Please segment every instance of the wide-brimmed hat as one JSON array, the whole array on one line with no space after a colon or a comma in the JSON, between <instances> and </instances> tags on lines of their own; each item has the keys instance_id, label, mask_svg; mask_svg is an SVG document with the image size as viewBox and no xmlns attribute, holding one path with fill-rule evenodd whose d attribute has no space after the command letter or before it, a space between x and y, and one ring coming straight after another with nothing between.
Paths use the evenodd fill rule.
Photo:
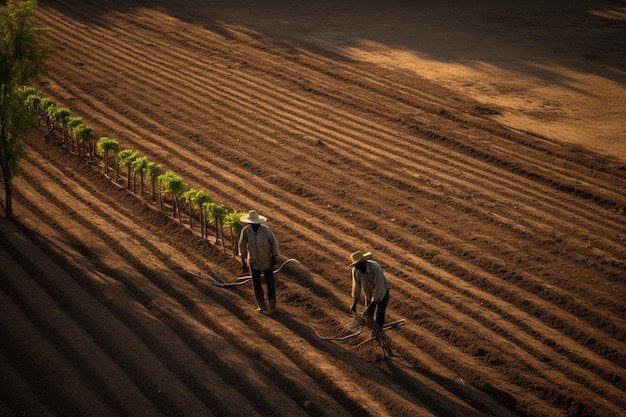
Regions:
<instances>
[{"instance_id":1,"label":"wide-brimmed hat","mask_svg":"<svg viewBox=\"0 0 626 417\"><path fill-rule=\"evenodd\" d=\"M267 221L267 218L258 214L255 210L250 210L248 214L243 216L240 218L240 222L245 223L255 224L259 224L263 223Z\"/></svg>"},{"instance_id":2,"label":"wide-brimmed hat","mask_svg":"<svg viewBox=\"0 0 626 417\"><path fill-rule=\"evenodd\" d=\"M350 257L352 262L347 266L350 267L354 266L359 263L367 260L371 258L371 252L368 252L364 253L360 251L355 251L357 252L352 253Z\"/></svg>"}]
</instances>

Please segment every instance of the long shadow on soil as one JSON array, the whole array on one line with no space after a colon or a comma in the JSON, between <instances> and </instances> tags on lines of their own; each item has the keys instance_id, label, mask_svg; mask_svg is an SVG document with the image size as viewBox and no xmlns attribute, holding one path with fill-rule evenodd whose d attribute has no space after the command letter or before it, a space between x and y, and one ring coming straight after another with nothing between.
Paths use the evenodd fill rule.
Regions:
<instances>
[{"instance_id":1,"label":"long shadow on soil","mask_svg":"<svg viewBox=\"0 0 626 417\"><path fill-rule=\"evenodd\" d=\"M40 7L52 7L86 24L107 25L105 14L112 12L131 12L142 7L162 10L182 21L199 25L230 38L229 25L236 25L246 29L255 36L293 51L303 48L340 60L350 60L317 44L317 39L330 37L337 50L349 50L367 43L377 43L444 63L457 63L471 67L488 66L513 68L520 73L573 89L577 88L563 72L552 68L564 67L575 72L588 73L621 83L625 83L626 47L626 12L620 0L610 0L599 5L564 0L549 2L525 2L485 0L469 3L456 0L433 2L408 2L404 0L393 0L385 2L340 0L309 2L266 0L251 7L246 2L224 1L182 3L174 0L141 1L103 0L93 7L73 2L45 0L40 2Z\"/></svg>"},{"instance_id":2,"label":"long shadow on soil","mask_svg":"<svg viewBox=\"0 0 626 417\"><path fill-rule=\"evenodd\" d=\"M441 396L414 377L408 372L417 373L435 382L457 397L470 404L476 409L489 415L496 415L500 417L511 417L519 415L509 411L516 408L516 401L512 396L505 392L493 390L497 396L492 397L476 389L462 383L443 377L425 369L411 365L401 359L386 358L385 362L388 368L397 380L401 382L404 387L420 393L420 399L428 405L430 411L438 415L444 416L449 415L449 409L441 406ZM483 415L473 410L469 410L459 405L460 415L473 416ZM455 405L450 407L457 408Z\"/></svg>"},{"instance_id":3,"label":"long shadow on soil","mask_svg":"<svg viewBox=\"0 0 626 417\"><path fill-rule=\"evenodd\" d=\"M473 409L459 404L455 404L447 397L439 393L405 372L395 361L401 359L386 358L386 364L391 372L389 374L343 347L337 342L319 339L312 328L285 312L281 312L275 319L293 332L302 336L315 348L327 352L335 358L351 367L363 378L370 380L375 384L379 384L386 379L403 387L406 393L396 393L403 396L406 401L416 404L421 403L426 404L427 410L437 416L445 417L450 416L450 411L454 411L455 415L462 415L468 417L479 417L483 415ZM475 400L487 396L456 382L424 370L413 368L417 372L435 382L460 398L471 400L473 405ZM368 416L369 412L354 404L348 409L356 416ZM496 402L483 399L480 403L486 403L484 411L492 414L494 410L488 407ZM345 395L339 392L332 396L345 402L345 399L337 398L337 395Z\"/></svg>"}]
</instances>

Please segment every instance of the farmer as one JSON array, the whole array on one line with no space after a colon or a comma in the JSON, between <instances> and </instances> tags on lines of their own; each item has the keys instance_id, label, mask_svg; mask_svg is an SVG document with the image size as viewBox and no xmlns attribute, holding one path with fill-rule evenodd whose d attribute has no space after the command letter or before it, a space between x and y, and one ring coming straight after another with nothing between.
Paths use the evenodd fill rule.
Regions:
<instances>
[{"instance_id":1,"label":"farmer","mask_svg":"<svg viewBox=\"0 0 626 417\"><path fill-rule=\"evenodd\" d=\"M276 298L273 271L279 251L278 241L270 228L264 224L267 220L267 218L258 214L255 210L250 210L248 214L241 217L240 222L248 224L242 229L238 243L239 253L241 257L244 273L250 269L252 278L253 288L259 311L266 314L271 315L276 312ZM263 271L267 288L267 293L269 308L267 307L264 296L264 292L261 283L261 271Z\"/></svg>"},{"instance_id":2,"label":"farmer","mask_svg":"<svg viewBox=\"0 0 626 417\"><path fill-rule=\"evenodd\" d=\"M362 314L372 317L376 311L375 320L380 327L383 327L385 322L385 314L389 298L389 281L384 274L382 267L376 262L371 259L371 252L365 252L358 251L351 254L351 263L347 266L352 267L352 292L353 302L349 311L356 314L356 307L360 297L361 287L366 295L365 304L366 307Z\"/></svg>"}]
</instances>

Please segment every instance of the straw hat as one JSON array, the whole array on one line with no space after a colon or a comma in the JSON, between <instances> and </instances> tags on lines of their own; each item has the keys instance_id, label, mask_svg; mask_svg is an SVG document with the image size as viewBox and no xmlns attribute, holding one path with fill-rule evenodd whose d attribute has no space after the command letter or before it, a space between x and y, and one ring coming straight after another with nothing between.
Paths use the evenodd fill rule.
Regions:
<instances>
[{"instance_id":1,"label":"straw hat","mask_svg":"<svg viewBox=\"0 0 626 417\"><path fill-rule=\"evenodd\" d=\"M351 254L351 260L352 262L347 266L350 267L354 266L359 263L367 260L371 258L371 252L368 252L364 253L360 251L357 251Z\"/></svg>"},{"instance_id":2,"label":"straw hat","mask_svg":"<svg viewBox=\"0 0 626 417\"><path fill-rule=\"evenodd\" d=\"M254 210L250 210L248 214L243 216L240 218L240 222L244 223L257 224L265 223L267 221L267 217L261 216Z\"/></svg>"}]
</instances>

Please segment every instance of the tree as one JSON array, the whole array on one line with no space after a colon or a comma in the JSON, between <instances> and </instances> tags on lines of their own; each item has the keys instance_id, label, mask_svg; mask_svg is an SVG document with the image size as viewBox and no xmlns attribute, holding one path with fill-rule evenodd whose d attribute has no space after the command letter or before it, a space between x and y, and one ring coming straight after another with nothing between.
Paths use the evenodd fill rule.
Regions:
<instances>
[{"instance_id":1,"label":"tree","mask_svg":"<svg viewBox=\"0 0 626 417\"><path fill-rule=\"evenodd\" d=\"M62 138L62 144L64 144L68 136L68 122L70 118L70 110L67 108L59 108L57 107L52 113L51 117L53 121L53 127L61 132Z\"/></svg>"},{"instance_id":2,"label":"tree","mask_svg":"<svg viewBox=\"0 0 626 417\"><path fill-rule=\"evenodd\" d=\"M34 87L30 86L20 86L22 87L18 87L18 91L17 92L20 100L26 102L28 97L31 95L38 95L37 91Z\"/></svg>"},{"instance_id":3,"label":"tree","mask_svg":"<svg viewBox=\"0 0 626 417\"><path fill-rule=\"evenodd\" d=\"M183 182L182 178L175 174L171 171L167 171L166 173L159 176L159 183L161 184L161 188L164 194L166 194L170 196L172 200L173 217L176 218L176 214L178 211L178 219L180 224L182 225L182 219L180 213L179 204L179 200L180 196L184 193L188 186Z\"/></svg>"},{"instance_id":4,"label":"tree","mask_svg":"<svg viewBox=\"0 0 626 417\"><path fill-rule=\"evenodd\" d=\"M75 137L78 143L82 144L82 149L81 146L78 147L79 151L79 156L84 159L85 153L85 143L94 138L95 136L95 130L87 125L81 123L73 128L72 131L73 136Z\"/></svg>"},{"instance_id":5,"label":"tree","mask_svg":"<svg viewBox=\"0 0 626 417\"><path fill-rule=\"evenodd\" d=\"M138 151L134 151L127 149L121 151L118 155L118 167L121 166L127 168L127 189L130 189L130 184L131 176L130 176L132 164L133 162L139 155ZM118 173L116 175L116 183L117 181ZM119 174L119 169L118 172Z\"/></svg>"},{"instance_id":6,"label":"tree","mask_svg":"<svg viewBox=\"0 0 626 417\"><path fill-rule=\"evenodd\" d=\"M44 118L47 116L47 109L50 107L56 107L56 103L55 100L49 97L41 98L39 112L39 117Z\"/></svg>"},{"instance_id":7,"label":"tree","mask_svg":"<svg viewBox=\"0 0 626 417\"><path fill-rule=\"evenodd\" d=\"M46 33L46 29L35 26L34 21L37 4L37 0L8 0L5 7L0 8L0 168L3 177L5 192L4 206L6 218L11 221L13 217L12 197L11 190L13 178L19 173L19 162L25 154L25 147L20 137L28 133L37 127L38 115L29 108L24 99L20 99L19 89L45 73L44 61L51 53L51 49L39 46L39 38Z\"/></svg>"},{"instance_id":8,"label":"tree","mask_svg":"<svg viewBox=\"0 0 626 417\"><path fill-rule=\"evenodd\" d=\"M136 177L138 173L140 177L140 194L143 198L144 194L144 179L147 172L149 162L146 156L143 157L138 157L132 162L131 167L134 173L133 186L133 192L136 193Z\"/></svg>"},{"instance_id":9,"label":"tree","mask_svg":"<svg viewBox=\"0 0 626 417\"><path fill-rule=\"evenodd\" d=\"M44 104L46 105L45 110L45 114L48 130L46 133L46 138L51 135L53 139L55 135L55 122L54 115L57 109L56 102L52 101L53 102L47 101Z\"/></svg>"},{"instance_id":10,"label":"tree","mask_svg":"<svg viewBox=\"0 0 626 417\"><path fill-rule=\"evenodd\" d=\"M160 164L153 162L149 162L147 168L147 173L151 179L152 187L152 200L156 202L157 192L157 182L158 178L162 173L162 167ZM161 203L161 208L163 209L162 203L162 199L158 198Z\"/></svg>"},{"instance_id":11,"label":"tree","mask_svg":"<svg viewBox=\"0 0 626 417\"><path fill-rule=\"evenodd\" d=\"M42 99L38 93L34 93L28 95L25 100L25 103L29 111L29 112L33 112L38 115L42 114L41 113L41 101Z\"/></svg>"},{"instance_id":12,"label":"tree","mask_svg":"<svg viewBox=\"0 0 626 417\"><path fill-rule=\"evenodd\" d=\"M223 205L211 202L204 205L207 215L207 217L211 223L215 224L215 233L216 237L215 244L218 244L221 236L222 246L225 252L225 248L223 232L223 221L227 214L227 211Z\"/></svg>"},{"instance_id":13,"label":"tree","mask_svg":"<svg viewBox=\"0 0 626 417\"><path fill-rule=\"evenodd\" d=\"M208 238L208 231L206 226L206 222L204 210L204 206L209 203L212 202L212 198L203 190L199 190L193 197L192 203L194 207L198 209L200 213L201 234L204 239L204 237Z\"/></svg>"},{"instance_id":14,"label":"tree","mask_svg":"<svg viewBox=\"0 0 626 417\"><path fill-rule=\"evenodd\" d=\"M93 127L86 125L82 124L75 128L79 131L74 133L81 139L83 146L82 154L81 157L85 157L86 153L88 161L92 161L95 155L95 151L94 140L96 135Z\"/></svg>"},{"instance_id":15,"label":"tree","mask_svg":"<svg viewBox=\"0 0 626 417\"><path fill-rule=\"evenodd\" d=\"M71 135L68 135L69 143L63 145L68 149L70 153L74 153L74 139L76 139L76 148L78 153L78 138L75 136L74 132L77 127L82 124L82 117L69 117L69 120L67 122L67 128Z\"/></svg>"},{"instance_id":16,"label":"tree","mask_svg":"<svg viewBox=\"0 0 626 417\"><path fill-rule=\"evenodd\" d=\"M228 213L224 219L224 225L230 228L231 234L231 242L233 250L233 257L236 257L238 250L238 241L241 231L243 227L240 221L241 217L247 213L234 210L232 212Z\"/></svg>"},{"instance_id":17,"label":"tree","mask_svg":"<svg viewBox=\"0 0 626 417\"><path fill-rule=\"evenodd\" d=\"M29 94L26 98L25 103L29 110L39 115L40 113L41 100L42 100L39 94L35 92L36 93Z\"/></svg>"},{"instance_id":18,"label":"tree","mask_svg":"<svg viewBox=\"0 0 626 417\"><path fill-rule=\"evenodd\" d=\"M184 192L182 196L183 199L188 202L189 225L190 229L194 228L193 227L192 223L193 213L193 202L195 197L199 191L199 190L192 188Z\"/></svg>"},{"instance_id":19,"label":"tree","mask_svg":"<svg viewBox=\"0 0 626 417\"><path fill-rule=\"evenodd\" d=\"M17 96L19 101L24 103L28 110L29 114L39 114L39 106L41 99L37 91L34 87L28 86L23 86L18 88Z\"/></svg>"},{"instance_id":20,"label":"tree","mask_svg":"<svg viewBox=\"0 0 626 417\"><path fill-rule=\"evenodd\" d=\"M49 108L56 108L56 102L51 98L47 97L41 99L40 104L40 112L39 114L40 118L44 118L46 121L46 132L44 137L47 139L53 132L53 127L54 127L52 119L49 116L50 113Z\"/></svg>"},{"instance_id":21,"label":"tree","mask_svg":"<svg viewBox=\"0 0 626 417\"><path fill-rule=\"evenodd\" d=\"M103 172L105 176L110 177L108 173L110 161L109 157L112 152L114 155L114 161L119 149L119 144L117 140L111 138L105 137L100 137L97 143L97 147L98 151L103 157Z\"/></svg>"}]
</instances>

